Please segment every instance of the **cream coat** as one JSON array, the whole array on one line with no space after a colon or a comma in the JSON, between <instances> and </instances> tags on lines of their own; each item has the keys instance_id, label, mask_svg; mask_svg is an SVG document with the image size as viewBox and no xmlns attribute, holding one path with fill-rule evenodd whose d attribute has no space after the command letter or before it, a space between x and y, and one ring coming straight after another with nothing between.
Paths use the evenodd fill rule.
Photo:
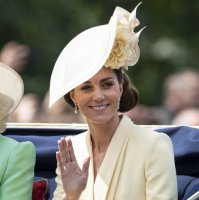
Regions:
<instances>
[{"instance_id":1,"label":"cream coat","mask_svg":"<svg viewBox=\"0 0 199 200\"><path fill-rule=\"evenodd\" d=\"M74 149L78 163L81 167L85 157L89 155L91 156L91 161L89 169L89 173L88 182L86 187L79 200L177 200L177 186L176 175L172 144L170 138L165 134L146 129L134 124L128 117L124 116L121 121L111 141L95 181L94 181L92 155L92 148L89 131L78 135L72 138ZM60 177L59 169L57 169L57 179L56 177L57 187L54 193L54 200L61 200L64 194Z\"/></svg>"}]
</instances>

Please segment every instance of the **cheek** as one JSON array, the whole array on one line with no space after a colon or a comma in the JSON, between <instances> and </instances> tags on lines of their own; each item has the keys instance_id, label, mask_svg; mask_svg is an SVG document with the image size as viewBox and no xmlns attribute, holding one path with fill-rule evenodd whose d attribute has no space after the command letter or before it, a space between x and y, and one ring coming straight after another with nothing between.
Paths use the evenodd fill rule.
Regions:
<instances>
[{"instance_id":1,"label":"cheek","mask_svg":"<svg viewBox=\"0 0 199 200\"><path fill-rule=\"evenodd\" d=\"M79 104L80 101L81 103L81 96L83 95L79 94L79 92L74 91L72 92L71 92L70 96L72 100L74 103L75 104Z\"/></svg>"},{"instance_id":2,"label":"cheek","mask_svg":"<svg viewBox=\"0 0 199 200\"><path fill-rule=\"evenodd\" d=\"M109 97L110 99L111 100L119 103L121 98L121 96L122 94L120 90L117 90L113 91Z\"/></svg>"},{"instance_id":3,"label":"cheek","mask_svg":"<svg viewBox=\"0 0 199 200\"><path fill-rule=\"evenodd\" d=\"M81 95L76 96L78 95L76 95L74 99L75 99L77 104L79 107L85 104L86 104L86 101L87 103L89 98L88 95L81 94Z\"/></svg>"}]
</instances>

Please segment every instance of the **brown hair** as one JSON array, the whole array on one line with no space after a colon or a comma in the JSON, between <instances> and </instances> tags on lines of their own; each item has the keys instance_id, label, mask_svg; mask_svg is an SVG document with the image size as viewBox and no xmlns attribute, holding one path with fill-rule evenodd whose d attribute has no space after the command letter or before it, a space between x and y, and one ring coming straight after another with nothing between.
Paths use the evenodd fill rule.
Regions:
<instances>
[{"instance_id":1,"label":"brown hair","mask_svg":"<svg viewBox=\"0 0 199 200\"><path fill-rule=\"evenodd\" d=\"M118 79L119 83L123 82L123 92L120 101L120 105L118 111L121 112L126 112L130 110L135 107L137 103L139 98L139 94L137 89L135 87L130 80L129 76L126 74L124 70L120 69L116 70L114 70Z\"/></svg>"},{"instance_id":2,"label":"brown hair","mask_svg":"<svg viewBox=\"0 0 199 200\"><path fill-rule=\"evenodd\" d=\"M139 94L137 90L133 84L131 82L128 75L121 69L114 69L114 71L116 74L118 81L123 84L123 92L120 101L120 105L118 111L123 113L128 111L135 107L138 101L139 95ZM71 106L74 108L75 106L71 98L70 97L70 92L64 95L64 97L65 101Z\"/></svg>"}]
</instances>

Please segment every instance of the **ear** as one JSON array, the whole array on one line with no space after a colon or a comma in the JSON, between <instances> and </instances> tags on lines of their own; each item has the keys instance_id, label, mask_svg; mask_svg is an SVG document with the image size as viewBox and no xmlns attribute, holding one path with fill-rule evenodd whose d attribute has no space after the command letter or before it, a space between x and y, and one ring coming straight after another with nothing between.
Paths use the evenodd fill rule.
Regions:
<instances>
[{"instance_id":1,"label":"ear","mask_svg":"<svg viewBox=\"0 0 199 200\"><path fill-rule=\"evenodd\" d=\"M123 79L122 81L119 85L120 93L122 96L123 90Z\"/></svg>"},{"instance_id":2,"label":"ear","mask_svg":"<svg viewBox=\"0 0 199 200\"><path fill-rule=\"evenodd\" d=\"M70 97L74 104L75 105L76 104L74 91L73 89L70 93Z\"/></svg>"}]
</instances>

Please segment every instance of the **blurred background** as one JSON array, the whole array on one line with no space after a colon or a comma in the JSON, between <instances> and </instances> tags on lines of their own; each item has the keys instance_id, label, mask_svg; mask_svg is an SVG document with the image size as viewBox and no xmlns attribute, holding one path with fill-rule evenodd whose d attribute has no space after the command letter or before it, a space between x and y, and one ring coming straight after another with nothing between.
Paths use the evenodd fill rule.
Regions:
<instances>
[{"instance_id":1,"label":"blurred background","mask_svg":"<svg viewBox=\"0 0 199 200\"><path fill-rule=\"evenodd\" d=\"M50 77L54 64L59 54L66 44L75 36L82 31L93 26L109 23L108 22L116 6L120 6L131 12L140 1L120 0L49 0L0 0L0 6L1 10L0 15L0 61L4 62L17 70L23 79L25 84L25 91L24 102L13 115L10 120L12 122L51 122L80 123L85 121L80 115L74 115L73 110L62 102L55 108L51 110L48 109L48 93ZM187 116L185 121L174 122L175 118L182 110L191 109L199 115L199 77L198 73L199 67L199 58L198 54L199 50L199 28L198 24L199 18L199 1L193 0L155 0L151 1L147 0L143 0L137 11L137 16L141 23L138 30L145 26L147 26L141 34L139 43L141 51L140 61L135 66L129 69L128 73L140 94L139 104L137 108L127 113L137 124L158 124L187 123ZM199 122L194 122L195 126ZM191 85L189 89L187 85Z\"/></svg>"}]
</instances>

